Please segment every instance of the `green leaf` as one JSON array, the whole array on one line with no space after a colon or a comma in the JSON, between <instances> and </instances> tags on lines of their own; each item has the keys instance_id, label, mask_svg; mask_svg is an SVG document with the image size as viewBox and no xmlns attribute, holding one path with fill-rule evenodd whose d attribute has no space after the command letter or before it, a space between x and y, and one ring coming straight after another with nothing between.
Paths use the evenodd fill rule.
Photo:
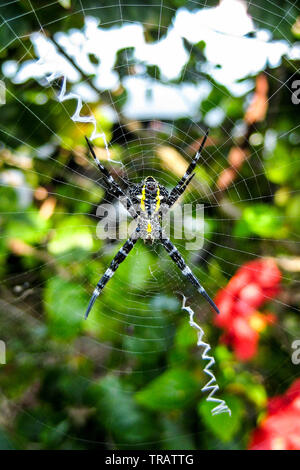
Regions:
<instances>
[{"instance_id":1,"label":"green leaf","mask_svg":"<svg viewBox=\"0 0 300 470\"><path fill-rule=\"evenodd\" d=\"M63 8L68 9L71 7L71 0L58 0L59 3Z\"/></svg>"},{"instance_id":2,"label":"green leaf","mask_svg":"<svg viewBox=\"0 0 300 470\"><path fill-rule=\"evenodd\" d=\"M55 426L45 426L39 436L42 442L49 448L57 448L57 447L61 442L62 441L69 430L70 425L68 421L66 420L56 423L55 422Z\"/></svg>"},{"instance_id":3,"label":"green leaf","mask_svg":"<svg viewBox=\"0 0 300 470\"><path fill-rule=\"evenodd\" d=\"M292 183L294 187L299 188L300 162L300 153L299 148L294 148L289 145L283 141L278 140L275 148L272 154L266 158L264 163L265 169L266 174L269 180L275 183L280 184L284 184L288 182Z\"/></svg>"},{"instance_id":4,"label":"green leaf","mask_svg":"<svg viewBox=\"0 0 300 470\"><path fill-rule=\"evenodd\" d=\"M98 411L97 415L100 423L112 434L118 445L122 444L122 448L128 444L139 444L143 445L144 441L152 441L155 429L154 424L149 413L138 406L133 397L133 392L130 387L126 386L121 379L112 375L108 375L90 388L89 394L89 398Z\"/></svg>"},{"instance_id":5,"label":"green leaf","mask_svg":"<svg viewBox=\"0 0 300 470\"><path fill-rule=\"evenodd\" d=\"M151 382L143 389L136 393L136 398L139 403L152 410L167 411L184 408L192 403L200 386L190 372L182 369L175 369L175 368L165 372Z\"/></svg>"},{"instance_id":6,"label":"green leaf","mask_svg":"<svg viewBox=\"0 0 300 470\"><path fill-rule=\"evenodd\" d=\"M1 428L0 430L0 450L13 450L14 448L13 444L12 443L6 434L6 432L5 434Z\"/></svg>"},{"instance_id":7,"label":"green leaf","mask_svg":"<svg viewBox=\"0 0 300 470\"><path fill-rule=\"evenodd\" d=\"M245 232L246 226L250 233L253 233L265 238L284 238L287 234L287 228L283 224L284 219L281 211L277 208L273 206L265 204L254 204L244 209L244 210L240 224L242 224L243 232ZM238 223L234 234L240 234Z\"/></svg>"},{"instance_id":8,"label":"green leaf","mask_svg":"<svg viewBox=\"0 0 300 470\"><path fill-rule=\"evenodd\" d=\"M286 210L287 219L288 219L290 224L293 228L295 231L300 232L300 195L296 195L290 199Z\"/></svg>"},{"instance_id":9,"label":"green leaf","mask_svg":"<svg viewBox=\"0 0 300 470\"><path fill-rule=\"evenodd\" d=\"M194 441L193 436L184 425L188 423L178 422L177 416L170 419L163 417L162 422L163 431L162 448L164 450L172 450L176 449L185 450L192 450L196 449Z\"/></svg>"},{"instance_id":10,"label":"green leaf","mask_svg":"<svg viewBox=\"0 0 300 470\"><path fill-rule=\"evenodd\" d=\"M94 54L93 53L89 53L88 56L89 59L91 63L95 65L99 65L100 64L100 60L99 57L98 57Z\"/></svg>"},{"instance_id":11,"label":"green leaf","mask_svg":"<svg viewBox=\"0 0 300 470\"><path fill-rule=\"evenodd\" d=\"M187 349L191 347L194 347L197 341L197 336L195 331L190 325L188 320L188 316L187 314L185 320L181 322L181 325L178 325L177 330L176 328L175 343L176 348L182 351Z\"/></svg>"},{"instance_id":12,"label":"green leaf","mask_svg":"<svg viewBox=\"0 0 300 470\"><path fill-rule=\"evenodd\" d=\"M59 277L55 277L48 280L46 286L44 299L45 303L45 307L47 314L47 320L51 334L54 336L65 340L73 338L76 336L83 320L89 299L85 290L78 284L67 281Z\"/></svg>"},{"instance_id":13,"label":"green leaf","mask_svg":"<svg viewBox=\"0 0 300 470\"><path fill-rule=\"evenodd\" d=\"M130 353L130 358L136 356L136 360L140 363L154 364L166 351L170 345L170 332L168 327L162 326L157 328L140 326L135 326L133 335L126 335L123 340L123 346L127 353Z\"/></svg>"},{"instance_id":14,"label":"green leaf","mask_svg":"<svg viewBox=\"0 0 300 470\"><path fill-rule=\"evenodd\" d=\"M9 187L1 187L0 185L0 211L5 213L6 212L12 212L17 210L18 204L18 200L16 192L13 188Z\"/></svg>"},{"instance_id":15,"label":"green leaf","mask_svg":"<svg viewBox=\"0 0 300 470\"><path fill-rule=\"evenodd\" d=\"M30 212L25 212L22 214L17 215L12 219L10 219L7 225L6 230L6 234L8 238L14 238L19 239L27 243L31 243L32 244L41 242L46 235L48 231L49 227L49 221L44 219L39 215L38 211L33 211L31 207Z\"/></svg>"},{"instance_id":16,"label":"green leaf","mask_svg":"<svg viewBox=\"0 0 300 470\"><path fill-rule=\"evenodd\" d=\"M219 439L224 442L230 441L239 430L242 424L243 408L243 402L237 396L228 396L224 395L222 397L231 410L231 416L227 413L223 413L213 416L211 412L214 406L213 402L209 402L204 399L201 400L198 405L198 413L206 427Z\"/></svg>"},{"instance_id":17,"label":"green leaf","mask_svg":"<svg viewBox=\"0 0 300 470\"><path fill-rule=\"evenodd\" d=\"M80 249L86 251L91 251L93 247L93 238L91 232L91 222L85 217L72 216L64 219L58 224L57 224L55 233L48 245L48 249L52 254L57 255L76 249Z\"/></svg>"},{"instance_id":18,"label":"green leaf","mask_svg":"<svg viewBox=\"0 0 300 470\"><path fill-rule=\"evenodd\" d=\"M259 383L257 378L247 371L243 371L238 374L236 374L229 386L231 390L233 390L240 395L243 394L247 397L247 399L253 402L257 407L262 408L266 406L268 398L265 387L260 383Z\"/></svg>"}]
</instances>

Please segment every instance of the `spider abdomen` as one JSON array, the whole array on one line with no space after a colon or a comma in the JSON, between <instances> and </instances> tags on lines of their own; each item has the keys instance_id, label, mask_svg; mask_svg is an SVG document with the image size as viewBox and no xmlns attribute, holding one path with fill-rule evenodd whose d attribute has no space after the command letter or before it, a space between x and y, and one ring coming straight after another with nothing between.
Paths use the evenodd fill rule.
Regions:
<instances>
[{"instance_id":1,"label":"spider abdomen","mask_svg":"<svg viewBox=\"0 0 300 470\"><path fill-rule=\"evenodd\" d=\"M137 222L140 229L140 237L146 242L153 243L153 241L160 238L161 234L161 225L160 221L161 213L161 202L164 198L165 190L158 183L152 176L146 178L138 188L135 194L136 199L138 202L138 218Z\"/></svg>"},{"instance_id":2,"label":"spider abdomen","mask_svg":"<svg viewBox=\"0 0 300 470\"><path fill-rule=\"evenodd\" d=\"M146 242L153 243L154 240L160 238L161 231L161 227L158 213L149 215L148 212L144 211L145 212L141 212L138 218L138 225L140 229L140 237Z\"/></svg>"}]
</instances>

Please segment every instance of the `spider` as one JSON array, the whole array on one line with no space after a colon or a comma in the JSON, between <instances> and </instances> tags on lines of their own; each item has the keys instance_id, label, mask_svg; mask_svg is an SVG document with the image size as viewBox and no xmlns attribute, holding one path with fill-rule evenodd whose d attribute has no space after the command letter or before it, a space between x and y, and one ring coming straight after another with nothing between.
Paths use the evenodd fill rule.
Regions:
<instances>
[{"instance_id":1,"label":"spider","mask_svg":"<svg viewBox=\"0 0 300 470\"><path fill-rule=\"evenodd\" d=\"M89 149L99 169L104 176L109 192L120 199L130 214L137 222L137 226L134 232L120 249L111 262L110 265L98 282L90 300L85 315L86 320L97 298L120 265L126 258L136 243L138 239L143 239L145 243L153 243L156 239L162 244L169 255L181 271L184 276L194 285L199 293L207 300L217 313L220 313L217 307L186 263L177 249L163 231L161 224L161 218L163 211L168 211L183 193L195 175L193 172L200 157L208 135L207 131L194 158L190 164L186 172L174 188L169 192L165 187L158 183L154 177L150 176L146 177L141 183L131 185L127 193L120 187L105 167L101 164L96 155L90 141L85 137Z\"/></svg>"}]
</instances>

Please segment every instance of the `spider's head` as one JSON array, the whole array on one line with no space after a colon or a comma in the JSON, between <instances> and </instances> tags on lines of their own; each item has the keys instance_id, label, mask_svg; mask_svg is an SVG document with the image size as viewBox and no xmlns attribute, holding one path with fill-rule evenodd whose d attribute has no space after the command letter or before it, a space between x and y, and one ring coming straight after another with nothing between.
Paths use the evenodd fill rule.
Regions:
<instances>
[{"instance_id":1,"label":"spider's head","mask_svg":"<svg viewBox=\"0 0 300 470\"><path fill-rule=\"evenodd\" d=\"M151 176L149 176L145 178L144 183L146 187L147 192L149 192L153 193L157 191L158 185L157 181Z\"/></svg>"}]
</instances>

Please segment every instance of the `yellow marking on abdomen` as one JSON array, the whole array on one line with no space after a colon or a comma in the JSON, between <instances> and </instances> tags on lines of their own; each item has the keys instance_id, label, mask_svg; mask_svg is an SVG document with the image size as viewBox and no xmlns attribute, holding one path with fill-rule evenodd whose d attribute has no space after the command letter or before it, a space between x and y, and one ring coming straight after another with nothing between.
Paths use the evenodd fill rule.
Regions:
<instances>
[{"instance_id":1,"label":"yellow marking on abdomen","mask_svg":"<svg viewBox=\"0 0 300 470\"><path fill-rule=\"evenodd\" d=\"M156 206L155 211L157 212L159 210L160 204L160 191L159 186L157 190L156 202Z\"/></svg>"},{"instance_id":2,"label":"yellow marking on abdomen","mask_svg":"<svg viewBox=\"0 0 300 470\"><path fill-rule=\"evenodd\" d=\"M145 211L145 200L146 196L145 191L145 184L142 189L142 193L141 204L140 204L142 211Z\"/></svg>"},{"instance_id":3,"label":"yellow marking on abdomen","mask_svg":"<svg viewBox=\"0 0 300 470\"><path fill-rule=\"evenodd\" d=\"M152 228L150 222L148 222L147 231L147 233L151 233L152 232Z\"/></svg>"}]
</instances>

